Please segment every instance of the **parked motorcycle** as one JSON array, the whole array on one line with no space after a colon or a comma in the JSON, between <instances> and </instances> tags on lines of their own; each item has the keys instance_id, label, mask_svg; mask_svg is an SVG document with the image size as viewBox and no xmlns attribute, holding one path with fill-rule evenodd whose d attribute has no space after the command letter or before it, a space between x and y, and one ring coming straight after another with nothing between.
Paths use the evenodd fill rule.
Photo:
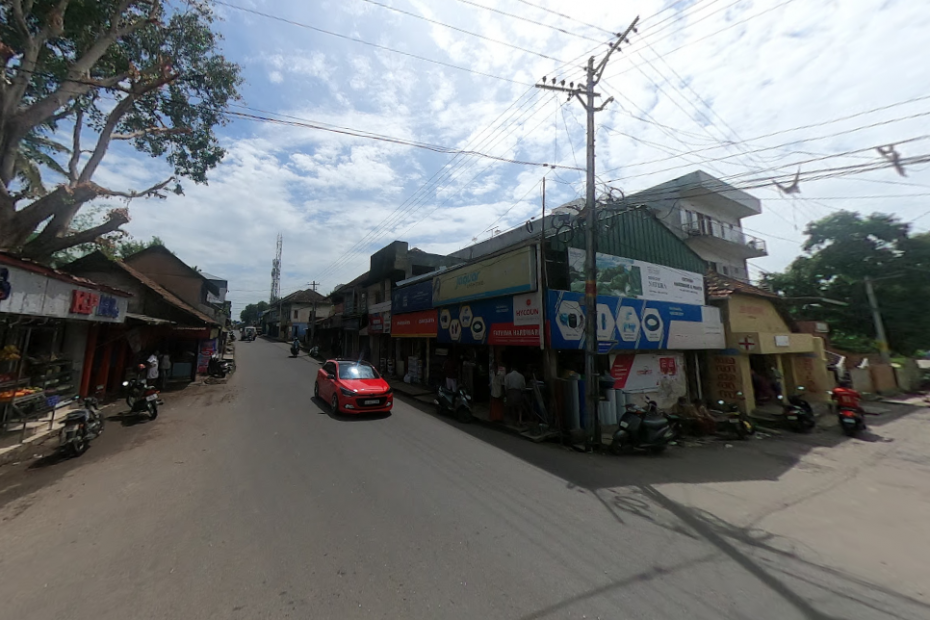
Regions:
<instances>
[{"instance_id":1,"label":"parked motorcycle","mask_svg":"<svg viewBox=\"0 0 930 620\"><path fill-rule=\"evenodd\" d=\"M299 346L292 344L290 348L291 356L296 358L299 354L300 350Z\"/></svg>"},{"instance_id":2,"label":"parked motorcycle","mask_svg":"<svg viewBox=\"0 0 930 620\"><path fill-rule=\"evenodd\" d=\"M723 400L717 400L718 409L710 412L718 417L722 418L722 422L718 424L718 432L733 433L737 438L742 440L755 433L755 426L749 419L747 415L740 411L739 406L735 403L727 403ZM742 393L738 393L738 397L742 397Z\"/></svg>"},{"instance_id":3,"label":"parked motorcycle","mask_svg":"<svg viewBox=\"0 0 930 620\"><path fill-rule=\"evenodd\" d=\"M816 426L816 422L812 408L808 401L800 397L804 390L803 386L798 386L798 394L789 396L786 404L782 395L777 396L782 401L784 418L787 424L793 431L806 433L813 430Z\"/></svg>"},{"instance_id":4,"label":"parked motorcycle","mask_svg":"<svg viewBox=\"0 0 930 620\"><path fill-rule=\"evenodd\" d=\"M472 421L472 415L470 402L472 397L468 394L464 387L459 387L456 391L448 390L442 386L438 386L437 397L433 402L437 407L437 413L441 415L453 415L460 422L467 423Z\"/></svg>"},{"instance_id":5,"label":"parked motorcycle","mask_svg":"<svg viewBox=\"0 0 930 620\"><path fill-rule=\"evenodd\" d=\"M610 448L616 454L627 454L637 450L642 450L657 454L665 450L669 443L675 439L675 432L667 418L659 414L654 402L649 401L645 409L632 405L627 405L625 413L621 416L617 430L614 434Z\"/></svg>"},{"instance_id":6,"label":"parked motorcycle","mask_svg":"<svg viewBox=\"0 0 930 620\"><path fill-rule=\"evenodd\" d=\"M104 429L104 416L100 413L98 401L94 398L90 397L83 400L83 409L76 410L67 414L61 421L64 425L59 434L59 450L73 457L79 456L85 452L91 440L101 435Z\"/></svg>"},{"instance_id":7,"label":"parked motorcycle","mask_svg":"<svg viewBox=\"0 0 930 620\"><path fill-rule=\"evenodd\" d=\"M154 420L158 414L157 403L160 392L154 387L147 384L144 380L135 378L128 381L124 381L122 385L126 388L128 392L126 402L130 409L130 413L146 413L151 420Z\"/></svg>"},{"instance_id":8,"label":"parked motorcycle","mask_svg":"<svg viewBox=\"0 0 930 620\"><path fill-rule=\"evenodd\" d=\"M208 373L210 376L222 378L234 371L235 366L233 361L222 359L218 354L214 354L208 362Z\"/></svg>"}]
</instances>

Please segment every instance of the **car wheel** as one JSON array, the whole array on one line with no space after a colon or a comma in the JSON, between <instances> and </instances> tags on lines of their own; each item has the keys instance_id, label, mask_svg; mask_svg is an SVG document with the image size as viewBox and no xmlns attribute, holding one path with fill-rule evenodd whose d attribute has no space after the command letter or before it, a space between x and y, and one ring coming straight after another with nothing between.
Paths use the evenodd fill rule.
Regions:
<instances>
[{"instance_id":1,"label":"car wheel","mask_svg":"<svg viewBox=\"0 0 930 620\"><path fill-rule=\"evenodd\" d=\"M339 413L338 395L334 394L331 403L332 413L337 414Z\"/></svg>"},{"instance_id":2,"label":"car wheel","mask_svg":"<svg viewBox=\"0 0 930 620\"><path fill-rule=\"evenodd\" d=\"M315 398L319 398L319 384L320 383L316 382L314 384L314 396Z\"/></svg>"}]
</instances>

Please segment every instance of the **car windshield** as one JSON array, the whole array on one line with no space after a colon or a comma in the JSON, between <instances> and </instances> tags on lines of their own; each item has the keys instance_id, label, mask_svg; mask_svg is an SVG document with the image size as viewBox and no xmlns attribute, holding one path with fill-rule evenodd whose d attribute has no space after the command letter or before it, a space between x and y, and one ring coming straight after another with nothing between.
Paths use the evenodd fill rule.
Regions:
<instances>
[{"instance_id":1,"label":"car windshield","mask_svg":"<svg viewBox=\"0 0 930 620\"><path fill-rule=\"evenodd\" d=\"M372 366L365 364L339 364L339 378L344 379L375 379L380 377L377 372Z\"/></svg>"}]
</instances>

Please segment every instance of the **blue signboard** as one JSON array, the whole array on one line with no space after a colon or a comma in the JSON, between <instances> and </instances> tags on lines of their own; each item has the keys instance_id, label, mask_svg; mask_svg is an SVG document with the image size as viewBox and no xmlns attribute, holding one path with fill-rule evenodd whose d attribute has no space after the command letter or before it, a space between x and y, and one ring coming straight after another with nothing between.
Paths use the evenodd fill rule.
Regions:
<instances>
[{"instance_id":1,"label":"blue signboard","mask_svg":"<svg viewBox=\"0 0 930 620\"><path fill-rule=\"evenodd\" d=\"M482 344L488 343L493 326L497 324L513 324L513 298L509 296L492 300L480 300L472 302L447 306L439 309L439 326L437 338L440 343Z\"/></svg>"},{"instance_id":2,"label":"blue signboard","mask_svg":"<svg viewBox=\"0 0 930 620\"><path fill-rule=\"evenodd\" d=\"M607 296L597 296L597 325L599 353L604 354L617 350L708 349L722 349L726 345L718 310L707 306ZM585 307L583 294L569 291L549 291L547 301L550 341L554 349L583 349L585 345Z\"/></svg>"},{"instance_id":3,"label":"blue signboard","mask_svg":"<svg viewBox=\"0 0 930 620\"><path fill-rule=\"evenodd\" d=\"M420 311L433 308L432 299L433 287L432 280L430 279L422 282L401 288L392 290L392 305L391 310L392 314L397 314Z\"/></svg>"}]
</instances>

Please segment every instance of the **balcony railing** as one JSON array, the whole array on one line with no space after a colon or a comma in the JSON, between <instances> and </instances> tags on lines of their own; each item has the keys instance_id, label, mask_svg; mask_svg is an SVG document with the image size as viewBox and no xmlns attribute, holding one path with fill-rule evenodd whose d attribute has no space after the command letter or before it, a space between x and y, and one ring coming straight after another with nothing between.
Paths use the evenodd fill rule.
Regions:
<instances>
[{"instance_id":1,"label":"balcony railing","mask_svg":"<svg viewBox=\"0 0 930 620\"><path fill-rule=\"evenodd\" d=\"M720 221L705 219L700 221L688 223L683 226L684 230L690 235L699 236L709 236L721 239L726 241L744 246L763 254L767 254L767 249L765 241L761 239L745 233L739 229L723 225Z\"/></svg>"}]
</instances>

